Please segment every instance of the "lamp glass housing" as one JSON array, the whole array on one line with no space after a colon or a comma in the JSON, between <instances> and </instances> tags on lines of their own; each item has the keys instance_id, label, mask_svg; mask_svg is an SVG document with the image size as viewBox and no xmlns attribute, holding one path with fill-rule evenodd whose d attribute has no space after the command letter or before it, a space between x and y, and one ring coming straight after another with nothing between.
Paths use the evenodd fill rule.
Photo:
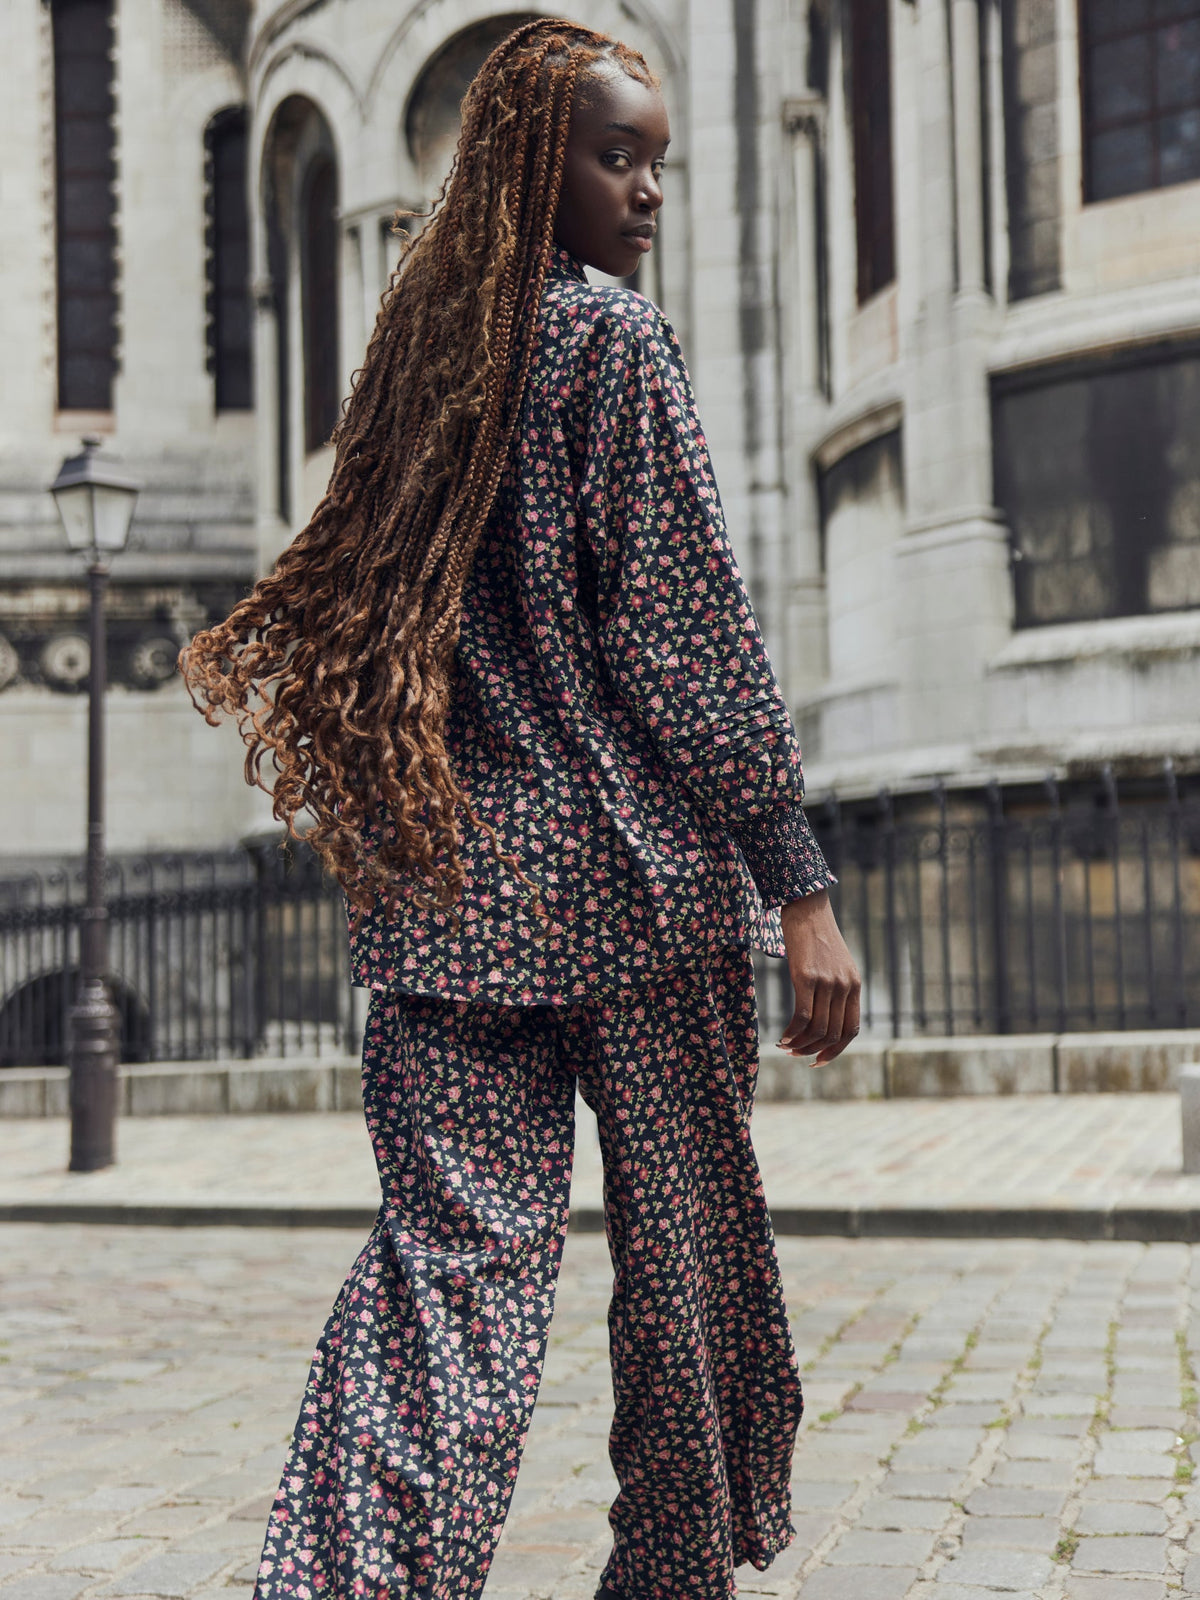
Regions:
<instances>
[{"instance_id":1,"label":"lamp glass housing","mask_svg":"<svg viewBox=\"0 0 1200 1600\"><path fill-rule=\"evenodd\" d=\"M96 442L86 439L83 454L65 460L51 489L69 546L74 550L99 554L115 554L125 548L140 486L114 466L96 457Z\"/></svg>"}]
</instances>

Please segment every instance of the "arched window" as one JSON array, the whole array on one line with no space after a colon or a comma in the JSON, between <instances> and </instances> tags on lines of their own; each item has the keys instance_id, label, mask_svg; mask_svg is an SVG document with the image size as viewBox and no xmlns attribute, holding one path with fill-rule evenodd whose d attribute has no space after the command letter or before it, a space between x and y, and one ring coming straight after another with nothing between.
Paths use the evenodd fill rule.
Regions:
<instances>
[{"instance_id":1,"label":"arched window","mask_svg":"<svg viewBox=\"0 0 1200 1600\"><path fill-rule=\"evenodd\" d=\"M304 424L306 449L311 453L327 443L338 416L340 397L338 374L338 263L337 174L333 158L323 151L312 158L306 171L301 192L299 229L304 367Z\"/></svg>"},{"instance_id":2,"label":"arched window","mask_svg":"<svg viewBox=\"0 0 1200 1600\"><path fill-rule=\"evenodd\" d=\"M113 188L115 178L112 0L54 0L51 13L54 57L58 367L58 405L61 409L110 410L117 355L116 239Z\"/></svg>"},{"instance_id":3,"label":"arched window","mask_svg":"<svg viewBox=\"0 0 1200 1600\"><path fill-rule=\"evenodd\" d=\"M261 385L273 387L278 515L286 522L300 505L295 496L311 494L302 480L305 459L327 443L340 411L341 391L339 340L340 219L338 165L332 130L320 107L305 95L291 94L276 108L264 135L261 163L261 197L270 297L264 308L274 324L274 374L261 374Z\"/></svg>"},{"instance_id":4,"label":"arched window","mask_svg":"<svg viewBox=\"0 0 1200 1600\"><path fill-rule=\"evenodd\" d=\"M422 70L411 93L405 113L405 136L411 156L431 197L437 191L453 156L460 128L460 104L471 81L490 52L515 29L535 18L535 13L514 11L476 24L455 35L433 55Z\"/></svg>"},{"instance_id":5,"label":"arched window","mask_svg":"<svg viewBox=\"0 0 1200 1600\"><path fill-rule=\"evenodd\" d=\"M252 405L252 325L249 288L249 225L246 182L247 130L245 107L231 107L213 116L205 131L206 199L207 369L214 377L215 405L218 411L249 409Z\"/></svg>"}]
</instances>

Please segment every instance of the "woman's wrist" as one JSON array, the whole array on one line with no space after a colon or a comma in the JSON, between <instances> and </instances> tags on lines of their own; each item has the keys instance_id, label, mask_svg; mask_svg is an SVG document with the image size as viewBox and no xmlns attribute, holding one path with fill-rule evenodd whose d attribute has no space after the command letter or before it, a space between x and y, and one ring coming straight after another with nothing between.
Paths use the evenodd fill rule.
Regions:
<instances>
[{"instance_id":1,"label":"woman's wrist","mask_svg":"<svg viewBox=\"0 0 1200 1600\"><path fill-rule=\"evenodd\" d=\"M803 922L818 914L829 906L829 894L827 888L823 887L810 893L787 902L780 908L782 920L786 923L793 923Z\"/></svg>"}]
</instances>

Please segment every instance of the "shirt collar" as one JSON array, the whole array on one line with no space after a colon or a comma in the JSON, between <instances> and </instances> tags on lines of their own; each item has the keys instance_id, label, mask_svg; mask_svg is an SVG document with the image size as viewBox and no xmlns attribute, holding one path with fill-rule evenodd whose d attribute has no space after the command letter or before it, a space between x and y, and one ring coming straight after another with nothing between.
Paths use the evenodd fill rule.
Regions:
<instances>
[{"instance_id":1,"label":"shirt collar","mask_svg":"<svg viewBox=\"0 0 1200 1600\"><path fill-rule=\"evenodd\" d=\"M552 244L546 272L547 281L554 279L567 279L583 283L587 281L582 263L564 248L556 244Z\"/></svg>"}]
</instances>

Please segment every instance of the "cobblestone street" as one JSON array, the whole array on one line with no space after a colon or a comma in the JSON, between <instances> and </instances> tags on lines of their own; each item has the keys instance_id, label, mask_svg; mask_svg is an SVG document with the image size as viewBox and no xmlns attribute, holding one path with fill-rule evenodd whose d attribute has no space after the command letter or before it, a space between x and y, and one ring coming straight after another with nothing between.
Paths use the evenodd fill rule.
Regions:
<instances>
[{"instance_id":1,"label":"cobblestone street","mask_svg":"<svg viewBox=\"0 0 1200 1600\"><path fill-rule=\"evenodd\" d=\"M782 1239L781 1251L809 1403L794 1468L796 1543L764 1574L739 1570L743 1594L824 1600L977 1600L994 1591L1048 1600L1144 1600L1200 1592L1200 1536L1192 1531L1200 1492L1193 1489L1200 1254L1185 1245L1014 1241L928 1242ZM0 1600L157 1596L226 1600L248 1596L265 1520L314 1340L359 1241L343 1231L9 1225L1 1230ZM607 1547L605 1508L613 1488L605 1453L609 1398L604 1322L609 1267L602 1238L570 1236L546 1377L508 1527L487 1588L487 1600L587 1600Z\"/></svg>"}]
</instances>

